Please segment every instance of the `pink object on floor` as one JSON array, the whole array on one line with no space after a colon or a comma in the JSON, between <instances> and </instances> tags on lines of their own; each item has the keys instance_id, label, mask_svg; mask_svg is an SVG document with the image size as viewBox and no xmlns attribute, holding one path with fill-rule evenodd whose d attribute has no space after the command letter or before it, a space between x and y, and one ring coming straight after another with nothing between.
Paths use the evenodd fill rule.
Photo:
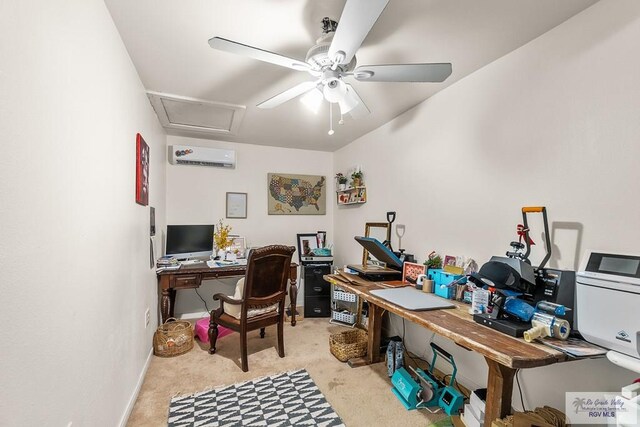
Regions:
<instances>
[{"instance_id":1,"label":"pink object on floor","mask_svg":"<svg viewBox=\"0 0 640 427\"><path fill-rule=\"evenodd\" d=\"M194 331L195 329L195 334L201 342L209 342L208 331L210 318L203 318L196 321ZM218 327L218 339L230 334L234 331L231 330L220 325Z\"/></svg>"}]
</instances>

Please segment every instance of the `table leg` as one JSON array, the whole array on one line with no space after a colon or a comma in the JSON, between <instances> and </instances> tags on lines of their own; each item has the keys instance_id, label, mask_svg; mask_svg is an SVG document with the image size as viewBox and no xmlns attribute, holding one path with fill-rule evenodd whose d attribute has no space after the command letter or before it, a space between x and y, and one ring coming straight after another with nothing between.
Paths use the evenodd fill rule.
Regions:
<instances>
[{"instance_id":1,"label":"table leg","mask_svg":"<svg viewBox=\"0 0 640 427\"><path fill-rule=\"evenodd\" d=\"M297 267L292 267L290 270L290 299L291 321L291 325L294 326L296 325L296 315L297 293L297 288L296 284L297 276Z\"/></svg>"},{"instance_id":2,"label":"table leg","mask_svg":"<svg viewBox=\"0 0 640 427\"><path fill-rule=\"evenodd\" d=\"M176 290L174 289L170 289L170 302L169 317L175 317L174 311L175 307L176 294Z\"/></svg>"},{"instance_id":3,"label":"table leg","mask_svg":"<svg viewBox=\"0 0 640 427\"><path fill-rule=\"evenodd\" d=\"M169 277L165 275L159 278L159 285L161 293L160 299L161 323L162 324L170 317L169 315L172 308L170 291L169 282Z\"/></svg>"},{"instance_id":4,"label":"table leg","mask_svg":"<svg viewBox=\"0 0 640 427\"><path fill-rule=\"evenodd\" d=\"M380 362L380 351L381 333L382 319L384 312L382 308L374 304L369 303L368 332L368 347L367 351L368 357L368 363L371 364Z\"/></svg>"},{"instance_id":5,"label":"table leg","mask_svg":"<svg viewBox=\"0 0 640 427\"><path fill-rule=\"evenodd\" d=\"M484 422L486 426L490 426L493 420L504 417L510 414L511 410L512 395L513 385L513 381L516 370L503 365L495 361L485 358L487 364L489 368L488 379L485 418Z\"/></svg>"}]
</instances>

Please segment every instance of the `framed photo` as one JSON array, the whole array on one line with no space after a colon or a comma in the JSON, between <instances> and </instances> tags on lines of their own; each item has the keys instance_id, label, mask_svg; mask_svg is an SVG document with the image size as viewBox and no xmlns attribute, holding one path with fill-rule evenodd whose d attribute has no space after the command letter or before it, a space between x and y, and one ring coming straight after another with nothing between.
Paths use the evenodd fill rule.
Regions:
<instances>
[{"instance_id":1,"label":"framed photo","mask_svg":"<svg viewBox=\"0 0 640 427\"><path fill-rule=\"evenodd\" d=\"M230 218L247 219L247 193L242 193L226 192L226 218Z\"/></svg>"},{"instance_id":2,"label":"framed photo","mask_svg":"<svg viewBox=\"0 0 640 427\"><path fill-rule=\"evenodd\" d=\"M282 174L268 173L267 180L267 188L268 210L268 215L326 215L326 178L323 176Z\"/></svg>"},{"instance_id":3,"label":"framed photo","mask_svg":"<svg viewBox=\"0 0 640 427\"><path fill-rule=\"evenodd\" d=\"M235 254L237 258L244 258L246 254L246 243L244 237L236 236L230 236L232 242L230 246L229 251Z\"/></svg>"},{"instance_id":4,"label":"framed photo","mask_svg":"<svg viewBox=\"0 0 640 427\"><path fill-rule=\"evenodd\" d=\"M299 256L299 260L302 261L302 257L307 256L314 256L313 251L318 248L317 237L317 233L305 233L303 234L297 234L298 252Z\"/></svg>"},{"instance_id":5,"label":"framed photo","mask_svg":"<svg viewBox=\"0 0 640 427\"><path fill-rule=\"evenodd\" d=\"M446 266L456 266L456 264L457 258L455 257L456 256L446 255L443 262L443 268Z\"/></svg>"},{"instance_id":6,"label":"framed photo","mask_svg":"<svg viewBox=\"0 0 640 427\"><path fill-rule=\"evenodd\" d=\"M136 136L136 203L144 206L148 206L149 194L149 161L150 149L139 132Z\"/></svg>"},{"instance_id":7,"label":"framed photo","mask_svg":"<svg viewBox=\"0 0 640 427\"><path fill-rule=\"evenodd\" d=\"M416 284L417 279L420 274L425 274L425 270L426 266L422 264L413 263L405 262L403 266L402 282L408 282L414 285Z\"/></svg>"}]
</instances>

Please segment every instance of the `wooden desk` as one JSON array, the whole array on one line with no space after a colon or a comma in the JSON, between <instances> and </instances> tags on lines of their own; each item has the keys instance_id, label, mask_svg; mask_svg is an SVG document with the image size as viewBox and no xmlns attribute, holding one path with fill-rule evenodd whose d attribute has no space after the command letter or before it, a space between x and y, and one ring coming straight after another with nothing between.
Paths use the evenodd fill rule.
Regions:
<instances>
[{"instance_id":1,"label":"wooden desk","mask_svg":"<svg viewBox=\"0 0 640 427\"><path fill-rule=\"evenodd\" d=\"M356 294L369 303L368 332L368 363L376 363L380 361L381 324L384 311L388 311L415 323L451 340L464 348L474 351L483 355L489 368L487 386L487 396L484 426L490 426L493 420L507 416L511 410L513 379L517 369L544 366L569 360L565 354L540 344L528 343L522 339L514 338L474 322L468 311L469 304L451 301L457 308L428 311L410 311L371 294L371 290L384 288L373 282L365 282L361 279L357 280L360 284L345 283L334 275L325 275L325 280Z\"/></svg>"},{"instance_id":2,"label":"wooden desk","mask_svg":"<svg viewBox=\"0 0 640 427\"><path fill-rule=\"evenodd\" d=\"M174 316L174 311L176 294L176 290L198 288L203 280L215 279L219 279L231 277L244 276L246 271L246 265L233 265L214 268L209 268L204 262L199 264L189 265L183 265L180 269L169 271L167 270L157 273L160 296L159 304L161 313L162 323L168 318ZM290 267L289 279L290 283L289 293L291 305L291 325L295 327L296 323L295 316L296 310L297 288L296 284L298 264L292 263Z\"/></svg>"}]
</instances>

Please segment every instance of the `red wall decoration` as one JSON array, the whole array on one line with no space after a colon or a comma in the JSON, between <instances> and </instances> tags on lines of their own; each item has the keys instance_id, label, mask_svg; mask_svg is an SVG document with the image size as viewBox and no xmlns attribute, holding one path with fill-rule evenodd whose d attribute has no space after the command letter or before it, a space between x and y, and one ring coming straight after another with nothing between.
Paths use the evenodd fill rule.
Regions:
<instances>
[{"instance_id":1,"label":"red wall decoration","mask_svg":"<svg viewBox=\"0 0 640 427\"><path fill-rule=\"evenodd\" d=\"M136 203L144 206L148 206L149 196L149 161L150 149L140 134L138 133L136 137Z\"/></svg>"}]
</instances>

